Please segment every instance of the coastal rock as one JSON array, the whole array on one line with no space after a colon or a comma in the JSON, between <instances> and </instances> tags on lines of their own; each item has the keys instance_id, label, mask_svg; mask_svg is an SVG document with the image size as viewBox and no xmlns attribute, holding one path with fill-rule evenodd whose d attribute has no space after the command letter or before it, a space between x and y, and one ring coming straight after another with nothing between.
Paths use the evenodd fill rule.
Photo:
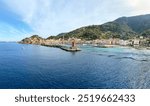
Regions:
<instances>
[{"instance_id":1,"label":"coastal rock","mask_svg":"<svg viewBox=\"0 0 150 106\"><path fill-rule=\"evenodd\" d=\"M26 38L19 42L19 43L26 44L33 44L40 45L44 43L45 41L46 40L42 38L37 35L34 35L28 38Z\"/></svg>"}]
</instances>

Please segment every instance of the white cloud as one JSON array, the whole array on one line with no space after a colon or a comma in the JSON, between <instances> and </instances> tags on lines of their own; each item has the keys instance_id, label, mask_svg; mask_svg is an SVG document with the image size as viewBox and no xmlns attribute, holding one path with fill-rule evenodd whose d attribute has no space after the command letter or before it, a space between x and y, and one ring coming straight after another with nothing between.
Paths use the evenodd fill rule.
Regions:
<instances>
[{"instance_id":1,"label":"white cloud","mask_svg":"<svg viewBox=\"0 0 150 106\"><path fill-rule=\"evenodd\" d=\"M53 0L16 0L10 1L12 0L6 0L8 1L4 1L12 10L13 11L22 17L22 20L30 26L35 32L35 33L44 34L50 34L50 31L52 27L55 23L55 17L53 11L51 11L51 2L52 4Z\"/></svg>"},{"instance_id":2,"label":"white cloud","mask_svg":"<svg viewBox=\"0 0 150 106\"><path fill-rule=\"evenodd\" d=\"M15 12L22 17L22 20L30 26L35 32L35 33L47 36L50 34L57 34L63 32L70 31L76 28L83 26L94 24L100 24L108 21L113 20L121 16L135 15L140 14L150 13L150 7L149 9L150 0L79 0L81 1L73 0L23 0L5 0L4 2Z\"/></svg>"},{"instance_id":3,"label":"white cloud","mask_svg":"<svg viewBox=\"0 0 150 106\"><path fill-rule=\"evenodd\" d=\"M128 5L131 10L131 15L135 15L146 14L150 14L150 0L125 0L126 2L125 1L126 5Z\"/></svg>"},{"instance_id":4,"label":"white cloud","mask_svg":"<svg viewBox=\"0 0 150 106\"><path fill-rule=\"evenodd\" d=\"M22 30L15 28L12 26L8 24L0 22L0 41L18 41L27 36L30 36L30 34L23 29Z\"/></svg>"}]
</instances>

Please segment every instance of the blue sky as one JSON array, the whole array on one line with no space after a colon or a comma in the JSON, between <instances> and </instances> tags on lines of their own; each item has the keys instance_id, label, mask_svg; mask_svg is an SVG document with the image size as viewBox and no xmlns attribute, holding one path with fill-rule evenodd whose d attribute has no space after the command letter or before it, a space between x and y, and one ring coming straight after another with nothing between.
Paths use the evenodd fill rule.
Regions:
<instances>
[{"instance_id":1,"label":"blue sky","mask_svg":"<svg viewBox=\"0 0 150 106\"><path fill-rule=\"evenodd\" d=\"M56 35L63 32L67 32L83 26L92 25L98 25L115 19L122 16L131 16L143 14L150 14L150 0L0 0L0 41L18 41L25 37L31 36L33 34L38 34L43 37L47 37L51 35Z\"/></svg>"}]
</instances>

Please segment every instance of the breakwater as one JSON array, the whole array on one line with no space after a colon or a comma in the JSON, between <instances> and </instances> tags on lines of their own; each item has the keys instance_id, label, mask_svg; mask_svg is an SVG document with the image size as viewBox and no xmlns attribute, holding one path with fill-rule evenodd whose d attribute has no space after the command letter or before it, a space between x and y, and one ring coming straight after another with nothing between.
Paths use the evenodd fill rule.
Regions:
<instances>
[{"instance_id":1,"label":"breakwater","mask_svg":"<svg viewBox=\"0 0 150 106\"><path fill-rule=\"evenodd\" d=\"M53 45L41 44L43 46L50 47L59 48L66 51L71 52L75 52L80 51L82 50L76 47L76 48L69 47L62 45Z\"/></svg>"}]
</instances>

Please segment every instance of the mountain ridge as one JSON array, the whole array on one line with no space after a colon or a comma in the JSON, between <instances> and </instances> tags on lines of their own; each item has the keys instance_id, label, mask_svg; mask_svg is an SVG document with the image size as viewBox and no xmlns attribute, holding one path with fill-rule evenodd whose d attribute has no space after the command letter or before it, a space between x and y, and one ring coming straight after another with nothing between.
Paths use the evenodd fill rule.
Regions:
<instances>
[{"instance_id":1,"label":"mountain ridge","mask_svg":"<svg viewBox=\"0 0 150 106\"><path fill-rule=\"evenodd\" d=\"M104 39L117 38L125 40L129 39L138 38L141 36L148 38L150 38L150 14L145 14L147 15L142 15L127 17L121 17L113 21L108 22L100 25L95 25L85 26L74 30L66 33L61 33L56 36L49 36L48 38L44 39L36 35L29 37L31 38L26 38L21 41L24 42L29 43L34 41L35 39L35 43L38 42L43 42L43 40L58 39L62 38L66 39L73 38L78 38L83 40L87 40Z\"/></svg>"},{"instance_id":2,"label":"mountain ridge","mask_svg":"<svg viewBox=\"0 0 150 106\"><path fill-rule=\"evenodd\" d=\"M136 37L141 36L149 37L150 23L150 14L145 14L147 15L142 15L127 17L121 17L113 21L109 22L99 25L92 25L79 28L64 34L63 32L63 36L66 38L72 37L76 37L78 38L90 40L95 39L100 39L104 38L105 39L112 38L116 38L127 39Z\"/></svg>"}]
</instances>

